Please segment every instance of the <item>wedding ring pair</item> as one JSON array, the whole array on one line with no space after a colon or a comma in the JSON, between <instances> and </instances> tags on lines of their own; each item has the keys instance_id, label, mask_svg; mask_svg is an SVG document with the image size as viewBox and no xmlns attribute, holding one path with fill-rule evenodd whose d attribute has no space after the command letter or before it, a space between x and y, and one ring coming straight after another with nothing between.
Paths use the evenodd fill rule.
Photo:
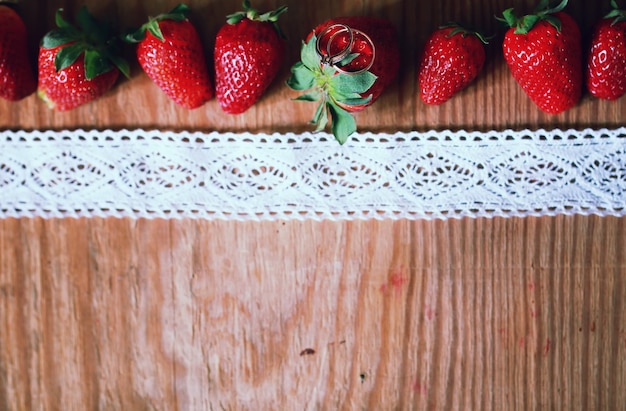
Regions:
<instances>
[{"instance_id":1,"label":"wedding ring pair","mask_svg":"<svg viewBox=\"0 0 626 411\"><path fill-rule=\"evenodd\" d=\"M376 54L375 46L370 37L361 31L353 29L347 25L341 24L332 24L319 33L316 42L316 49L317 53L321 58L322 63L328 65L332 66L339 72L350 75L355 75L369 70L375 61ZM355 39L355 35L362 37L370 45L373 54L371 60L365 67L355 71L344 70L340 64L352 51ZM349 40L345 47L334 53L332 51L334 43L339 36L346 33L349 35ZM325 48L322 43L327 36L331 36L327 40Z\"/></svg>"}]
</instances>

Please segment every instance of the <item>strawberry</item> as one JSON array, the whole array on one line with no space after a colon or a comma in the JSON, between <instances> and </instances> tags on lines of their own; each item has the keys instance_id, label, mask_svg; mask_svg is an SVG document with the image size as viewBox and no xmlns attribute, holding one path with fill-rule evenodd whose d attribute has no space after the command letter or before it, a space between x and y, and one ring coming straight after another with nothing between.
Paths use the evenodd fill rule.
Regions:
<instances>
[{"instance_id":1,"label":"strawberry","mask_svg":"<svg viewBox=\"0 0 626 411\"><path fill-rule=\"evenodd\" d=\"M114 36L109 26L95 19L83 5L77 16L78 27L73 26L62 17L60 8L55 15L58 29L48 32L43 38L40 48L38 60L39 77L38 86L38 94L52 110L66 111L95 100L112 88L121 72L129 78L129 70L127 62L117 55L114 45Z\"/></svg>"},{"instance_id":2,"label":"strawberry","mask_svg":"<svg viewBox=\"0 0 626 411\"><path fill-rule=\"evenodd\" d=\"M539 108L548 114L557 114L567 110L576 105L581 96L583 79L582 72L582 58L581 35L578 25L571 16L562 11L567 4L567 0L562 0L557 6L551 6L548 0L542 0L534 13L517 19L512 9L507 9L499 20L506 22L509 27L505 35L502 47L505 60L512 75L524 91Z\"/></svg>"},{"instance_id":3,"label":"strawberry","mask_svg":"<svg viewBox=\"0 0 626 411\"><path fill-rule=\"evenodd\" d=\"M389 20L364 16L334 18L319 24L306 38L301 47L301 60L293 65L287 85L294 90L309 92L295 99L299 101L320 101L312 122L317 126L316 131L321 131L327 126L330 114L332 132L339 143L343 144L352 133L356 132L356 122L351 113L360 111L374 103L381 94L396 78L400 67L400 55L395 28Z\"/></svg>"},{"instance_id":4,"label":"strawberry","mask_svg":"<svg viewBox=\"0 0 626 411\"><path fill-rule=\"evenodd\" d=\"M626 93L626 10L620 10L615 0L611 0L613 10L597 23L593 31L590 50L588 55L586 75L586 84L590 93L596 97L608 100L615 100Z\"/></svg>"},{"instance_id":5,"label":"strawberry","mask_svg":"<svg viewBox=\"0 0 626 411\"><path fill-rule=\"evenodd\" d=\"M33 69L28 55L27 42L28 40L27 29L21 17L11 8L4 5L0 5L0 97L12 101L17 101L33 93L36 89L37 84Z\"/></svg>"},{"instance_id":6,"label":"strawberry","mask_svg":"<svg viewBox=\"0 0 626 411\"><path fill-rule=\"evenodd\" d=\"M285 5L275 10L261 14L250 6L250 1L243 0L243 11L227 16L227 23L220 28L217 34L215 43L214 56L216 83L216 97L223 111L230 114L239 114L245 112L258 100L273 81L282 66L285 56L285 40L277 23L278 17L288 9Z\"/></svg>"},{"instance_id":7,"label":"strawberry","mask_svg":"<svg viewBox=\"0 0 626 411\"><path fill-rule=\"evenodd\" d=\"M418 73L418 83L420 87L420 97L426 104L437 105L444 103L457 93L466 87L475 79L482 69L485 61L485 53L484 44L488 43L480 33L468 30L456 24L449 24L441 27L433 32L427 40L420 61Z\"/></svg>"},{"instance_id":8,"label":"strawberry","mask_svg":"<svg viewBox=\"0 0 626 411\"><path fill-rule=\"evenodd\" d=\"M171 99L177 104L186 109L193 109L198 108L213 97L213 87L200 37L195 27L187 18L190 11L189 7L184 4L180 4L169 12L150 19L136 31L129 33L124 37L125 41L132 43L137 43L136 53L139 64L151 80Z\"/></svg>"}]
</instances>

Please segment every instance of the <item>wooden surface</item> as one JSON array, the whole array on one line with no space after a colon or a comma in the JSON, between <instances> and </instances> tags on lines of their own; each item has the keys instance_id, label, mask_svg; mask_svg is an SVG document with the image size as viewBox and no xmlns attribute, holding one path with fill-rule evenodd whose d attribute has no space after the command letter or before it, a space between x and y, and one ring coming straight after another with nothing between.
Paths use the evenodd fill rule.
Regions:
<instances>
[{"instance_id":1,"label":"wooden surface","mask_svg":"<svg viewBox=\"0 0 626 411\"><path fill-rule=\"evenodd\" d=\"M315 410L319 409L418 410L619 410L626 402L626 219L562 216L547 218L454 220L450 221L282 222L263 223L105 219L0 219L0 410ZM192 112L177 108L133 64L133 79L121 82L100 101L67 113L50 112L34 95L18 103L0 102L0 129L137 128L237 131L305 131L313 108L289 101L294 95L283 84L303 37L312 26L333 15L366 14L390 18L401 33L404 65L397 83L372 107L356 117L361 130L381 131L441 129L567 128L622 126L626 117L626 99L609 104L585 95L577 107L559 116L542 115L521 92L506 70L498 46L502 32L492 17L508 7L529 11L534 1L404 1L390 0L286 1L289 8L283 27L289 36L290 54L279 79L260 103L243 116L222 115L215 100ZM427 107L417 99L416 56L428 33L446 20L460 20L495 34L484 73L469 89L441 107ZM114 17L122 29L175 6L176 1L96 0L86 2L97 15ZM197 0L189 2L208 53L223 16L240 8L240 1ZM83 2L23 0L21 9L34 34L31 40L34 59L39 36L52 27L57 6L74 12ZM572 0L569 8L587 37L592 23L607 10L596 2ZM256 0L260 9L274 8L280 2Z\"/></svg>"}]
</instances>

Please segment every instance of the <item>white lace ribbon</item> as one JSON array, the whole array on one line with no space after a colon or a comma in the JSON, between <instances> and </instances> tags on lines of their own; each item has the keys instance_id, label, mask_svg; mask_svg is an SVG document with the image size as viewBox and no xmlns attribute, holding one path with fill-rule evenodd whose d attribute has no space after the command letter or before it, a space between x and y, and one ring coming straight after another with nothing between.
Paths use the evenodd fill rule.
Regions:
<instances>
[{"instance_id":1,"label":"white lace ribbon","mask_svg":"<svg viewBox=\"0 0 626 411\"><path fill-rule=\"evenodd\" d=\"M105 131L0 131L0 217L85 217L190 218L238 220L321 219L341 220L362 219L420 219L571 214L626 215L626 128L609 129L469 132L418 132L387 134L358 134L341 147L329 134L251 134L170 132L137 130Z\"/></svg>"}]
</instances>

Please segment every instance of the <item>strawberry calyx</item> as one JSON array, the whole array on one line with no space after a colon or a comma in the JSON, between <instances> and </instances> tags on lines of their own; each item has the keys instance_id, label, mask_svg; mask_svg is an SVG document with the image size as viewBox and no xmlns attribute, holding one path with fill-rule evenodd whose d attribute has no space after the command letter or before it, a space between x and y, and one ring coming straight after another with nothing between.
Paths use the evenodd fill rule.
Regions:
<instances>
[{"instance_id":1,"label":"strawberry calyx","mask_svg":"<svg viewBox=\"0 0 626 411\"><path fill-rule=\"evenodd\" d=\"M57 71L61 71L74 63L80 56L84 54L85 78L90 80L117 67L126 77L130 79L130 71L128 63L120 56L119 51L118 39L114 34L110 25L96 19L88 12L84 5L77 14L78 27L71 24L62 17L63 8L57 9L55 21L58 28L47 33L42 40L41 47L48 49L59 48L55 58L55 66Z\"/></svg>"},{"instance_id":2,"label":"strawberry calyx","mask_svg":"<svg viewBox=\"0 0 626 411\"><path fill-rule=\"evenodd\" d=\"M281 6L278 8L269 12L261 13L257 10L251 7L251 4L249 0L244 0L242 5L243 11L236 12L229 15L227 15L227 24L236 24L245 19L248 19L253 21L266 22L272 24L281 37L285 39L285 36L278 24L278 19L289 8L286 6Z\"/></svg>"},{"instance_id":3,"label":"strawberry calyx","mask_svg":"<svg viewBox=\"0 0 626 411\"><path fill-rule=\"evenodd\" d=\"M603 18L608 19L613 19L611 25L614 25L622 21L626 21L626 10L620 9L618 5L616 0L611 0L611 2L612 10Z\"/></svg>"},{"instance_id":4,"label":"strawberry calyx","mask_svg":"<svg viewBox=\"0 0 626 411\"><path fill-rule=\"evenodd\" d=\"M556 4L550 2L550 0L541 0L533 13L519 17L514 13L513 8L506 9L503 13L503 17L496 17L497 20L506 23L510 28L514 28L514 34L527 34L539 21L546 21L554 27L560 32L561 30L561 22L554 14L561 11L567 6L568 0L561 0Z\"/></svg>"},{"instance_id":5,"label":"strawberry calyx","mask_svg":"<svg viewBox=\"0 0 626 411\"><path fill-rule=\"evenodd\" d=\"M363 96L376 82L377 76L369 71L369 66L351 68L351 64L359 60L361 55L352 51L349 46L335 48L331 43L335 40L332 35L325 47L321 46L319 40L324 38L326 34L320 33L319 39L314 32L307 42L303 42L301 50L301 60L293 65L291 69L291 75L286 83L292 90L308 92L294 99L297 101L320 102L310 123L316 126L315 133L324 130L331 119L331 130L337 141L341 144L345 143L348 137L357 130L355 119L350 112L350 108L366 105L372 101L372 95Z\"/></svg>"},{"instance_id":6,"label":"strawberry calyx","mask_svg":"<svg viewBox=\"0 0 626 411\"><path fill-rule=\"evenodd\" d=\"M162 42L166 42L159 25L159 21L170 20L177 21L177 22L186 20L191 10L186 4L180 3L169 12L160 14L155 17L149 17L148 21L139 28L133 31L126 33L123 37L124 41L131 43L140 43L145 37L147 32L149 32Z\"/></svg>"},{"instance_id":7,"label":"strawberry calyx","mask_svg":"<svg viewBox=\"0 0 626 411\"><path fill-rule=\"evenodd\" d=\"M492 38L493 37L487 37L479 31L467 28L463 26L456 22L450 22L439 26L440 29L444 29L451 28L452 30L448 33L447 38L451 38L455 35L459 34L463 37L466 37L472 35L477 37L483 44L487 45Z\"/></svg>"}]
</instances>

